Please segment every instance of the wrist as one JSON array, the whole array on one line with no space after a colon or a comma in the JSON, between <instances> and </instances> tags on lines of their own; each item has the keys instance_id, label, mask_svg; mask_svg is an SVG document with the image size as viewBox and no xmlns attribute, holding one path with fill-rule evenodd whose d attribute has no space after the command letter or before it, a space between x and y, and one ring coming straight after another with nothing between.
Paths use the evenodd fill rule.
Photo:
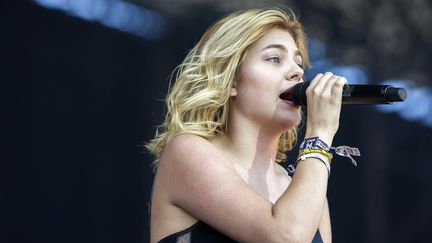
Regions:
<instances>
[{"instance_id":1,"label":"wrist","mask_svg":"<svg viewBox=\"0 0 432 243\"><path fill-rule=\"evenodd\" d=\"M309 138L318 137L322 140L329 146L333 145L332 144L333 139L334 135L333 133L317 132L310 132L306 131L304 139L305 137L305 139Z\"/></svg>"}]
</instances>

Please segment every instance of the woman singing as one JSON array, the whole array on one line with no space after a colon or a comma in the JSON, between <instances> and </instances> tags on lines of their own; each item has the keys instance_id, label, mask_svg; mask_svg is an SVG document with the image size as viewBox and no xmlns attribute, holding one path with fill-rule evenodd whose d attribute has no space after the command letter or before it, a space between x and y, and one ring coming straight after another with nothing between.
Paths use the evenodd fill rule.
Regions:
<instances>
[{"instance_id":1,"label":"woman singing","mask_svg":"<svg viewBox=\"0 0 432 243\"><path fill-rule=\"evenodd\" d=\"M300 107L288 98L279 97L289 97L290 89L303 80L304 68L309 66L306 38L302 26L293 15L278 9L255 9L229 15L217 22L206 31L196 46L192 49L178 68L176 78L166 97L167 113L163 124L147 147L156 157L157 170L154 183L151 208L151 242L331 242L331 227L326 194L332 156L328 150L338 129L343 87L347 82L345 78L326 73L315 76L306 92L308 105L305 138L311 146L292 153L298 154L295 174L291 177L279 163L286 158L285 153L293 149L297 136L297 127L302 120Z\"/></svg>"}]
</instances>

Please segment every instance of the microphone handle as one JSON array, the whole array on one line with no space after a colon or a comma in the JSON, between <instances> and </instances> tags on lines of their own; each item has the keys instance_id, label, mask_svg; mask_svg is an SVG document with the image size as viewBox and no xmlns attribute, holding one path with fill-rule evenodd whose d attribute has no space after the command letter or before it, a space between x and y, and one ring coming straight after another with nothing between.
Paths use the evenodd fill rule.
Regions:
<instances>
[{"instance_id":1,"label":"microphone handle","mask_svg":"<svg viewBox=\"0 0 432 243\"><path fill-rule=\"evenodd\" d=\"M344 87L342 95L342 104L388 104L405 100L406 96L406 91L402 88L396 88L389 85L348 85Z\"/></svg>"},{"instance_id":2,"label":"microphone handle","mask_svg":"<svg viewBox=\"0 0 432 243\"><path fill-rule=\"evenodd\" d=\"M351 104L390 104L393 102L398 102L403 101L407 98L407 93L405 89L401 88L397 88L389 85L358 85L353 84L344 86L342 97L342 105ZM293 88L293 100L297 105L306 106L307 104L306 94L306 90L310 84L310 81L298 84Z\"/></svg>"}]
</instances>

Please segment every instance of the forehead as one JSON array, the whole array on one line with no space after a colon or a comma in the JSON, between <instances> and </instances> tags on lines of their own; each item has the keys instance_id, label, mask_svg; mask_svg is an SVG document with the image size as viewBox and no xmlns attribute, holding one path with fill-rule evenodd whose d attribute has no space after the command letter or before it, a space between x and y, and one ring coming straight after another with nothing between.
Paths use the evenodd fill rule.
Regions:
<instances>
[{"instance_id":1,"label":"forehead","mask_svg":"<svg viewBox=\"0 0 432 243\"><path fill-rule=\"evenodd\" d=\"M251 47L252 51L254 48L256 52L261 50L269 45L273 45L273 44L286 46L285 47L290 51L297 51L298 49L296 44L292 36L288 31L280 29L273 29L268 32Z\"/></svg>"}]
</instances>

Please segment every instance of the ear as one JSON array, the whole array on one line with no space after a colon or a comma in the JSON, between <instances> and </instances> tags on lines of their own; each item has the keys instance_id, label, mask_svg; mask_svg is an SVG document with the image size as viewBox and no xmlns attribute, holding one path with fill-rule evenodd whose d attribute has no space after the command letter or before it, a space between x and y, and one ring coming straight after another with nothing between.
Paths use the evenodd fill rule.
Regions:
<instances>
[{"instance_id":1,"label":"ear","mask_svg":"<svg viewBox=\"0 0 432 243\"><path fill-rule=\"evenodd\" d=\"M230 97L235 97L237 95L237 91L236 88L232 87L230 91Z\"/></svg>"}]
</instances>

